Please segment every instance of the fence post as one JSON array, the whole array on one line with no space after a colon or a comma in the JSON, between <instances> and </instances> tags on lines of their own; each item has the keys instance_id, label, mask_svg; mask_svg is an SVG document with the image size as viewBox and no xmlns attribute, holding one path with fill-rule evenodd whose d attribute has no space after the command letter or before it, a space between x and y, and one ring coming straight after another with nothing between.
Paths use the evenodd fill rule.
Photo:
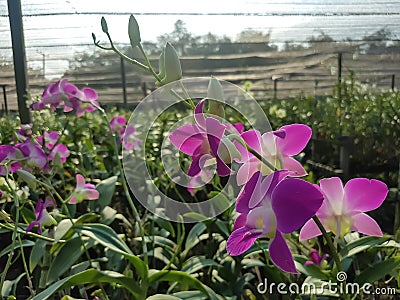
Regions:
<instances>
[{"instance_id":1,"label":"fence post","mask_svg":"<svg viewBox=\"0 0 400 300\"><path fill-rule=\"evenodd\" d=\"M391 86L391 90L394 91L395 87L395 74L392 74Z\"/></svg>"},{"instance_id":2,"label":"fence post","mask_svg":"<svg viewBox=\"0 0 400 300\"><path fill-rule=\"evenodd\" d=\"M4 102L4 106L5 114L8 114L8 105L7 98L6 89L7 85L5 84L2 85L3 94ZM3 105L2 106L3 108Z\"/></svg>"},{"instance_id":3,"label":"fence post","mask_svg":"<svg viewBox=\"0 0 400 300\"><path fill-rule=\"evenodd\" d=\"M353 137L349 136L341 136L340 138L339 136L340 154L340 167L343 173L343 179L346 180L350 177L350 155L352 151L353 145Z\"/></svg>"},{"instance_id":4,"label":"fence post","mask_svg":"<svg viewBox=\"0 0 400 300\"><path fill-rule=\"evenodd\" d=\"M127 104L127 99L126 82L126 78L125 69L124 60L121 56L120 58L120 62L121 76L122 85L123 97L123 102L126 107Z\"/></svg>"},{"instance_id":5,"label":"fence post","mask_svg":"<svg viewBox=\"0 0 400 300\"><path fill-rule=\"evenodd\" d=\"M31 118L30 111L27 106L26 101L26 93L28 89L28 84L26 62L26 57L24 39L23 24L21 6L21 0L8 0L7 3L8 4L9 20L11 32L13 53L14 70L15 76L17 94L18 102L18 107L20 119L22 124L27 124L31 123Z\"/></svg>"}]
</instances>

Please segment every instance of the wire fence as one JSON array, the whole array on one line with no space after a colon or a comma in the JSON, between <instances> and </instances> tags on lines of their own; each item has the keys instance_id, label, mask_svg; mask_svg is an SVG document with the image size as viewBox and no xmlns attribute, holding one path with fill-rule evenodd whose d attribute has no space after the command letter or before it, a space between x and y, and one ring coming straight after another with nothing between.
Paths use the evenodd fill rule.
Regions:
<instances>
[{"instance_id":1,"label":"wire fence","mask_svg":"<svg viewBox=\"0 0 400 300\"><path fill-rule=\"evenodd\" d=\"M263 3L255 1L254 7L218 6L199 12L194 9L176 13L170 6L151 3L131 7L123 1L115 0L112 12L110 6L98 1L56 0L39 1L33 0L21 0L28 68L29 92L33 95L39 95L52 78L68 77L76 85L89 85L97 89L102 103L136 103L154 88L154 80L128 64L123 64L116 55L98 51L91 42L91 32L101 32L99 21L102 15L106 15L110 22L110 29L120 47L126 47L127 34L120 35L121 28L125 28L128 14L135 13L140 19L144 36L157 19L157 25L171 24L178 19L186 20L188 24L201 21L202 26L216 30L220 27L227 31L239 22L242 30L258 30L271 33L266 41L249 43L220 42L191 45L191 48L214 49L208 53L182 55L181 60L185 77L212 76L241 85L251 81L251 90L257 100L279 99L300 95L329 95L337 82L340 68L343 79L351 70L357 79L374 87L387 89L396 88L396 78L400 77L398 26L400 19L400 4L395 1L363 1L353 0L340 5L333 1L313 2L314 4L292 1ZM16 90L12 62L12 53L8 13L6 1L0 1L0 87L3 95L0 108L4 111L17 109ZM315 39L304 48L311 35L326 34L327 40ZM351 43L343 40L346 32L351 34ZM280 27L269 27L280 20L285 20ZM158 55L152 55L151 62L157 66ZM341 52L341 69L337 60ZM231 49L243 49L242 53L235 52ZM153 50L157 45L148 43ZM177 48L185 47L176 43ZM89 65L85 60L92 61Z\"/></svg>"}]
</instances>

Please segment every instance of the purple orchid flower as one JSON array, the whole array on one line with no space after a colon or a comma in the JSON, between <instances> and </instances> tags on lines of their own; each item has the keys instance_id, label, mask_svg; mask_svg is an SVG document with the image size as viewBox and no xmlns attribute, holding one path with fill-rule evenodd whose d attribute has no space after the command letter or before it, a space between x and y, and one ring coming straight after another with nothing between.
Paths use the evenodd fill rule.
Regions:
<instances>
[{"instance_id":1,"label":"purple orchid flower","mask_svg":"<svg viewBox=\"0 0 400 300\"><path fill-rule=\"evenodd\" d=\"M169 137L173 145L177 147L182 152L192 157L192 162L188 170L188 176L197 176L201 171L200 160L205 155L211 155L211 159L214 160L217 166L217 174L222 177L230 175L231 171L221 157L220 145L226 129L227 128L216 119L211 117L205 117L203 110L205 99L204 99L198 103L194 110L194 116L196 124L185 125L175 130Z\"/></svg>"},{"instance_id":2,"label":"purple orchid flower","mask_svg":"<svg viewBox=\"0 0 400 300\"><path fill-rule=\"evenodd\" d=\"M314 215L321 205L323 200L323 196L319 190L313 185L300 179L294 178L286 178L291 173L285 169L280 171L276 171L262 180L262 173L258 171L253 174L249 181L245 184L238 197L236 205L236 209L240 214L235 223L233 232L228 239L226 248L229 254L234 256L239 255L248 250L259 237L265 236L271 239L269 247L269 252L271 260L281 269L286 272L297 273L292 255L282 234L288 234L298 229L309 219Z\"/></svg>"},{"instance_id":3,"label":"purple orchid flower","mask_svg":"<svg viewBox=\"0 0 400 300\"><path fill-rule=\"evenodd\" d=\"M115 132L120 134L121 135L123 134L125 129L126 123L127 122L125 118L121 116L116 116L112 118L109 124L112 132Z\"/></svg>"},{"instance_id":4,"label":"purple orchid flower","mask_svg":"<svg viewBox=\"0 0 400 300\"><path fill-rule=\"evenodd\" d=\"M135 127L131 125L127 125L125 129L123 130L121 138L124 149L129 151L134 149L136 150L140 149L142 142L136 135L136 129Z\"/></svg>"},{"instance_id":5,"label":"purple orchid flower","mask_svg":"<svg viewBox=\"0 0 400 300\"><path fill-rule=\"evenodd\" d=\"M321 265L325 259L326 260L329 256L328 254L324 254L321 256L317 250L313 249L311 249L309 255L311 260L307 260L304 265L306 266L308 265L312 265L321 266Z\"/></svg>"},{"instance_id":6,"label":"purple orchid flower","mask_svg":"<svg viewBox=\"0 0 400 300\"><path fill-rule=\"evenodd\" d=\"M22 168L21 164L17 161L16 154L17 150L18 152L20 151L15 148L15 146L9 145L0 145L0 164L8 163L9 164L8 169L8 171L12 173L18 170L22 169ZM1 176L5 176L7 172L7 170L6 166L2 165L0 165L0 174ZM19 156L22 156L21 152Z\"/></svg>"},{"instance_id":7,"label":"purple orchid flower","mask_svg":"<svg viewBox=\"0 0 400 300\"><path fill-rule=\"evenodd\" d=\"M31 222L28 226L25 232L29 232L33 229L34 225L38 227L38 233L42 235L42 226L47 226L56 225L57 223L55 219L49 214L46 208L46 207L50 206L54 206L54 203L51 201L47 201L45 202L41 199L39 199L37 203L35 208L34 213L36 217L36 220Z\"/></svg>"},{"instance_id":8,"label":"purple orchid flower","mask_svg":"<svg viewBox=\"0 0 400 300\"><path fill-rule=\"evenodd\" d=\"M35 102L30 105L30 108L34 110L41 110L48 106L53 110L57 109L60 105L64 107L64 112L69 112L75 109L77 117L82 116L84 112L91 112L98 108L99 104L97 101L98 96L97 92L93 89L86 87L80 90L74 85L68 82L68 79L64 79L50 84L44 91L42 95L42 100L38 102Z\"/></svg>"},{"instance_id":9,"label":"purple orchid flower","mask_svg":"<svg viewBox=\"0 0 400 300\"><path fill-rule=\"evenodd\" d=\"M307 174L302 165L296 160L292 156L298 155L305 147L311 138L312 132L311 128L302 124L290 124L282 127L276 131L269 132L262 134L256 130L250 130L240 134L247 145L278 169L283 169L292 171L291 176L296 176L300 177ZM239 162L243 163L237 174L237 181L238 185L242 185L247 182L252 175L257 171L261 171L264 176L269 174L273 171L263 163L240 144L236 142L236 145L241 154L242 158Z\"/></svg>"},{"instance_id":10,"label":"purple orchid flower","mask_svg":"<svg viewBox=\"0 0 400 300\"><path fill-rule=\"evenodd\" d=\"M50 152L48 156L48 160L50 161L54 161L56 157L59 158L60 163L65 163L67 158L68 156L69 158L70 153L66 145L59 143L57 144L59 137L59 135L57 131L53 131L49 133L45 132L44 133L44 137L40 136L37 138L37 142L41 145L43 145L43 137L44 139L44 145Z\"/></svg>"},{"instance_id":11,"label":"purple orchid flower","mask_svg":"<svg viewBox=\"0 0 400 300\"><path fill-rule=\"evenodd\" d=\"M321 179L320 184L320 188L324 196L324 201L321 207L316 214L328 232L330 231L342 237L347 233L351 231L356 231L366 235L377 236L382 236L382 232L376 221L365 213L379 207L385 199L388 193L388 189L385 183L378 180L370 180L366 178L357 178L349 180L346 184L344 188L341 179L337 177L331 177L333 178ZM307 240L322 234L316 224L313 220L309 220L304 226L300 233L300 240Z\"/></svg>"},{"instance_id":12,"label":"purple orchid flower","mask_svg":"<svg viewBox=\"0 0 400 300\"><path fill-rule=\"evenodd\" d=\"M14 147L17 149L23 154L24 158L20 160L20 162L24 170L29 171L36 169L44 170L49 168L47 162L47 157L41 146L36 143L31 142L29 139L22 143L18 144Z\"/></svg>"},{"instance_id":13,"label":"purple orchid flower","mask_svg":"<svg viewBox=\"0 0 400 300\"><path fill-rule=\"evenodd\" d=\"M68 203L71 204L76 204L81 202L85 200L95 200L99 198L99 192L98 192L93 184L89 184L85 183L85 180L83 176L77 173L76 178L76 187Z\"/></svg>"}]
</instances>

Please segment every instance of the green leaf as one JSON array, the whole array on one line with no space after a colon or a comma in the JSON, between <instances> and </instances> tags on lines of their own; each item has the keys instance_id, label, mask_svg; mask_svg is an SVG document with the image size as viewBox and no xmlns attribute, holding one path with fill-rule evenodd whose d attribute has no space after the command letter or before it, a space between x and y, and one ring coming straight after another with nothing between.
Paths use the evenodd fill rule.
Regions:
<instances>
[{"instance_id":1,"label":"green leaf","mask_svg":"<svg viewBox=\"0 0 400 300\"><path fill-rule=\"evenodd\" d=\"M387 274L391 273L396 269L400 267L400 257L393 257L395 258L390 258L378 263L374 264L360 273L360 275L356 277L355 282L360 284L367 283L372 283L382 278Z\"/></svg>"},{"instance_id":2,"label":"green leaf","mask_svg":"<svg viewBox=\"0 0 400 300\"><path fill-rule=\"evenodd\" d=\"M104 17L102 17L101 20L101 24L102 30L104 33L108 33L108 26L106 21Z\"/></svg>"},{"instance_id":3,"label":"green leaf","mask_svg":"<svg viewBox=\"0 0 400 300\"><path fill-rule=\"evenodd\" d=\"M187 236L187 238L185 244L185 252L187 252L195 246L200 240L199 241L199 237L207 228L207 226L203 223L196 223L198 224L194 225Z\"/></svg>"},{"instance_id":4,"label":"green leaf","mask_svg":"<svg viewBox=\"0 0 400 300\"><path fill-rule=\"evenodd\" d=\"M164 219L157 216L154 216L154 220L156 224L170 233L172 237L175 237L175 231L173 225L169 221Z\"/></svg>"},{"instance_id":5,"label":"green leaf","mask_svg":"<svg viewBox=\"0 0 400 300\"><path fill-rule=\"evenodd\" d=\"M99 193L99 199L96 200L96 202L100 207L100 211L110 204L115 191L116 181L117 183L118 178L117 176L113 176L111 177L106 179L97 184L96 189Z\"/></svg>"},{"instance_id":6,"label":"green leaf","mask_svg":"<svg viewBox=\"0 0 400 300\"><path fill-rule=\"evenodd\" d=\"M128 33L130 41L132 48L139 46L139 45L141 41L140 32L139 26L134 16L132 14L129 19L128 28Z\"/></svg>"},{"instance_id":7,"label":"green leaf","mask_svg":"<svg viewBox=\"0 0 400 300\"><path fill-rule=\"evenodd\" d=\"M14 246L15 247L11 247L14 245L11 244L5 248L0 252L0 257L1 257L11 252L11 250L15 250L20 248L20 244L18 243L17 242ZM22 243L22 247L33 247L35 244L35 242L28 240L23 240Z\"/></svg>"},{"instance_id":8,"label":"green leaf","mask_svg":"<svg viewBox=\"0 0 400 300\"><path fill-rule=\"evenodd\" d=\"M42 239L37 239L34 246L33 247L30 254L29 264L29 268L31 272L32 272L41 260L45 253L46 252L42 250L45 249L45 248L47 241L41 240Z\"/></svg>"},{"instance_id":9,"label":"green leaf","mask_svg":"<svg viewBox=\"0 0 400 300\"><path fill-rule=\"evenodd\" d=\"M136 282L131 278L119 273L111 271L99 271L94 269L90 269L74 275L65 278L55 283L49 287L45 290L33 297L32 300L46 300L56 292L61 289L71 288L72 286L96 283L116 283L121 285L137 298L143 298L144 292Z\"/></svg>"},{"instance_id":10,"label":"green leaf","mask_svg":"<svg viewBox=\"0 0 400 300\"><path fill-rule=\"evenodd\" d=\"M183 264L181 271L189 274L193 274L199 271L203 268L212 266L216 267L220 267L218 266L220 265L213 260L211 259L207 259L204 257L198 256L194 256L190 258Z\"/></svg>"},{"instance_id":11,"label":"green leaf","mask_svg":"<svg viewBox=\"0 0 400 300\"><path fill-rule=\"evenodd\" d=\"M169 270L169 271L165 270L167 271L160 271L155 273L150 276L149 277L149 285L151 285L159 281L178 282L185 285L185 284L194 288L195 288L200 291L204 294L211 298L212 297L203 284L197 279L184 272L178 271Z\"/></svg>"},{"instance_id":12,"label":"green leaf","mask_svg":"<svg viewBox=\"0 0 400 300\"><path fill-rule=\"evenodd\" d=\"M49 268L47 280L47 283L50 283L54 281L63 274L82 256L85 251L83 244L84 242L86 249L91 248L94 244L92 240L90 244L86 242L82 241L80 237L78 237L73 239L69 240L64 244L55 257Z\"/></svg>"},{"instance_id":13,"label":"green leaf","mask_svg":"<svg viewBox=\"0 0 400 300\"><path fill-rule=\"evenodd\" d=\"M307 259L301 256L295 255L294 254L294 258L296 269L300 272L308 276L310 276L317 279L324 280L329 280L328 275L323 272L319 266L315 265L310 265L306 266L304 265Z\"/></svg>"},{"instance_id":14,"label":"green leaf","mask_svg":"<svg viewBox=\"0 0 400 300\"><path fill-rule=\"evenodd\" d=\"M145 299L149 300L181 300L181 299L175 296L169 295L156 294L151 296Z\"/></svg>"},{"instance_id":15,"label":"green leaf","mask_svg":"<svg viewBox=\"0 0 400 300\"><path fill-rule=\"evenodd\" d=\"M391 239L389 238L391 237L379 237L367 236L359 239L346 245L340 252L340 256L344 259L366 250L372 247L379 245L381 245Z\"/></svg>"},{"instance_id":16,"label":"green leaf","mask_svg":"<svg viewBox=\"0 0 400 300\"><path fill-rule=\"evenodd\" d=\"M199 213L195 212L188 212L183 215L184 218L188 218L199 221L204 221L208 219L207 217Z\"/></svg>"},{"instance_id":17,"label":"green leaf","mask_svg":"<svg viewBox=\"0 0 400 300\"><path fill-rule=\"evenodd\" d=\"M207 296L206 296L202 293L198 291L181 291L183 292L179 292L172 294L182 300L203 300L207 299Z\"/></svg>"},{"instance_id":18,"label":"green leaf","mask_svg":"<svg viewBox=\"0 0 400 300\"><path fill-rule=\"evenodd\" d=\"M97 242L110 249L114 251L123 255L127 259L128 259L135 268L140 276L143 278L147 278L148 273L148 269L146 264L139 258L132 253L132 252L127 246L119 237L114 230L107 226L102 224L86 224L88 225L74 226L74 230L97 241Z\"/></svg>"}]
</instances>

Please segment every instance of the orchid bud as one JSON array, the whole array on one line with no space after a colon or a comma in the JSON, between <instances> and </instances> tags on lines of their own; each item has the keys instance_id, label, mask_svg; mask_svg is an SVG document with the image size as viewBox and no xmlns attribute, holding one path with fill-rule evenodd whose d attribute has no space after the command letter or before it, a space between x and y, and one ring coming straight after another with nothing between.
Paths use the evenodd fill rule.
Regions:
<instances>
[{"instance_id":1,"label":"orchid bud","mask_svg":"<svg viewBox=\"0 0 400 300\"><path fill-rule=\"evenodd\" d=\"M102 30L104 33L108 33L108 26L106 21L104 17L102 17L101 20L101 24Z\"/></svg>"},{"instance_id":2,"label":"orchid bud","mask_svg":"<svg viewBox=\"0 0 400 300\"><path fill-rule=\"evenodd\" d=\"M181 66L178 55L174 47L169 43L167 43L164 50L165 54L164 55L164 65L165 75L161 81L162 84L166 84L180 79L182 78L182 71Z\"/></svg>"},{"instance_id":3,"label":"orchid bud","mask_svg":"<svg viewBox=\"0 0 400 300\"><path fill-rule=\"evenodd\" d=\"M128 28L128 33L130 40L130 41L132 48L134 48L140 44L141 40L139 26L134 16L132 14L129 19Z\"/></svg>"},{"instance_id":4,"label":"orchid bud","mask_svg":"<svg viewBox=\"0 0 400 300\"><path fill-rule=\"evenodd\" d=\"M12 219L11 219L9 214L3 210L0 210L0 220L4 220L8 222L13 222Z\"/></svg>"},{"instance_id":5,"label":"orchid bud","mask_svg":"<svg viewBox=\"0 0 400 300\"><path fill-rule=\"evenodd\" d=\"M25 182L26 182L30 189L35 190L37 185L36 178L33 174L24 170L17 170L16 172L21 179Z\"/></svg>"},{"instance_id":6,"label":"orchid bud","mask_svg":"<svg viewBox=\"0 0 400 300\"><path fill-rule=\"evenodd\" d=\"M212 114L219 116L223 118L224 118L225 114L224 109L224 105L225 105L223 101L224 95L222 86L219 81L219 80L214 77L212 77L209 82L207 94L208 102L209 103L208 110L209 113Z\"/></svg>"}]
</instances>

